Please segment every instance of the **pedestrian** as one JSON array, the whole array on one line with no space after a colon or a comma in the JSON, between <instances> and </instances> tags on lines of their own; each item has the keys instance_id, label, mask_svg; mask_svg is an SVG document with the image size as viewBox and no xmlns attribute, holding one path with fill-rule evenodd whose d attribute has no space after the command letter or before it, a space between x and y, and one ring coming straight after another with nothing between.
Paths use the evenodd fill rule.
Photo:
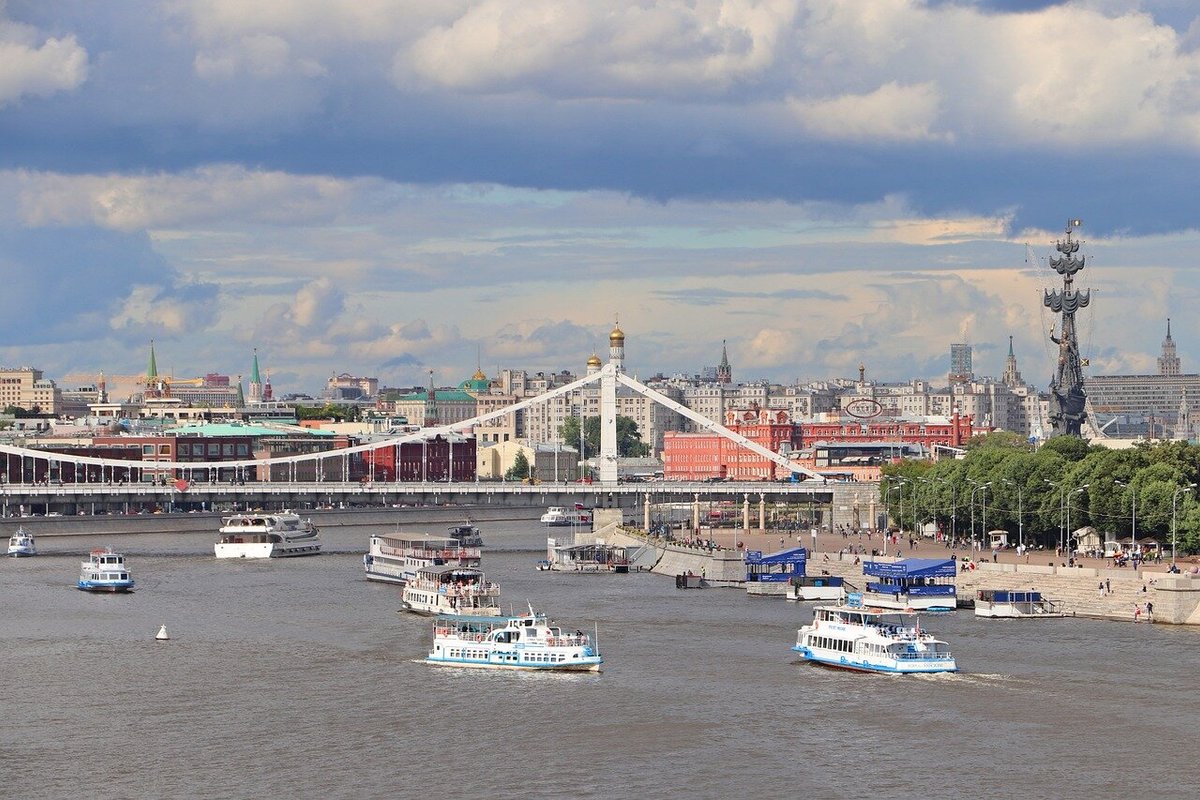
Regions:
<instances>
[{"instance_id":1,"label":"pedestrian","mask_svg":"<svg viewBox=\"0 0 1200 800\"><path fill-rule=\"evenodd\" d=\"M1105 578L1105 590L1106 594L1111 593L1111 586L1110 579Z\"/></svg>"},{"instance_id":2,"label":"pedestrian","mask_svg":"<svg viewBox=\"0 0 1200 800\"><path fill-rule=\"evenodd\" d=\"M1146 609L1148 621L1153 622L1153 602L1147 602Z\"/></svg>"},{"instance_id":3,"label":"pedestrian","mask_svg":"<svg viewBox=\"0 0 1200 800\"><path fill-rule=\"evenodd\" d=\"M1140 622L1140 617L1142 612L1141 605L1135 602L1134 607L1134 623Z\"/></svg>"},{"instance_id":4,"label":"pedestrian","mask_svg":"<svg viewBox=\"0 0 1200 800\"><path fill-rule=\"evenodd\" d=\"M1099 584L1099 596L1102 597L1105 595L1105 586L1102 580Z\"/></svg>"}]
</instances>

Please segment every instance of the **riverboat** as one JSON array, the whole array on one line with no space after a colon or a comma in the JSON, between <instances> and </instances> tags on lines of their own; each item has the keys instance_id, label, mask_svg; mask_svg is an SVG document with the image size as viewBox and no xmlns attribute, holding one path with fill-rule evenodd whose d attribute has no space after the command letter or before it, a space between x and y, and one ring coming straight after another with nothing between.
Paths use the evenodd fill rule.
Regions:
<instances>
[{"instance_id":1,"label":"riverboat","mask_svg":"<svg viewBox=\"0 0 1200 800\"><path fill-rule=\"evenodd\" d=\"M889 562L872 560L864 562L864 575L877 580L867 582L862 600L865 606L905 610L945 612L952 611L957 607L956 587L954 581L957 571L957 565L954 559L905 559Z\"/></svg>"},{"instance_id":2,"label":"riverboat","mask_svg":"<svg viewBox=\"0 0 1200 800\"><path fill-rule=\"evenodd\" d=\"M1067 616L1057 602L1043 597L1040 592L1032 590L978 590L974 604L974 613L976 617L1021 619L1038 618L1054 618Z\"/></svg>"},{"instance_id":3,"label":"riverboat","mask_svg":"<svg viewBox=\"0 0 1200 800\"><path fill-rule=\"evenodd\" d=\"M388 535L375 535L370 538L368 553L363 556L364 571L368 580L404 585L408 581L415 578L420 569L438 567L478 567L481 561L481 552L479 548L462 546L458 540L449 537L422 535L405 535L397 533Z\"/></svg>"},{"instance_id":4,"label":"riverboat","mask_svg":"<svg viewBox=\"0 0 1200 800\"><path fill-rule=\"evenodd\" d=\"M919 616L914 612L888 611L876 608L864 608L858 601L859 593L851 593L849 603L842 605L824 605L815 607L813 622L799 629L796 644L792 649L806 660L826 666L858 671L907 674L957 672L957 664L946 643L921 629Z\"/></svg>"},{"instance_id":5,"label":"riverboat","mask_svg":"<svg viewBox=\"0 0 1200 800\"><path fill-rule=\"evenodd\" d=\"M484 545L480 529L469 522L464 524L450 527L447 531L447 536L457 541L462 547L469 548L480 548Z\"/></svg>"},{"instance_id":6,"label":"riverboat","mask_svg":"<svg viewBox=\"0 0 1200 800\"><path fill-rule=\"evenodd\" d=\"M444 616L435 619L433 647L425 661L430 664L463 667L520 670L565 671L599 671L603 659L595 642L579 630L568 634L550 623L545 614L531 611L528 615L501 617Z\"/></svg>"},{"instance_id":7,"label":"riverboat","mask_svg":"<svg viewBox=\"0 0 1200 800\"><path fill-rule=\"evenodd\" d=\"M448 615L497 616L501 614L499 603L500 589L498 584L487 581L482 571L474 568L455 567L451 568L428 568L419 570L414 578L405 583L402 594L403 610L432 616Z\"/></svg>"},{"instance_id":8,"label":"riverboat","mask_svg":"<svg viewBox=\"0 0 1200 800\"><path fill-rule=\"evenodd\" d=\"M625 547L600 543L573 545L561 543L554 537L547 537L547 569L555 571L597 574L626 573L630 572L630 564Z\"/></svg>"},{"instance_id":9,"label":"riverboat","mask_svg":"<svg viewBox=\"0 0 1200 800\"><path fill-rule=\"evenodd\" d=\"M216 558L274 558L313 555L319 554L321 546L317 527L309 520L303 520L292 511L237 514L223 519L223 524L219 529L219 539L214 548Z\"/></svg>"},{"instance_id":10,"label":"riverboat","mask_svg":"<svg viewBox=\"0 0 1200 800\"><path fill-rule=\"evenodd\" d=\"M36 555L36 548L33 536L25 531L23 527L19 527L9 538L7 551L7 555L11 557L24 557Z\"/></svg>"},{"instance_id":11,"label":"riverboat","mask_svg":"<svg viewBox=\"0 0 1200 800\"><path fill-rule=\"evenodd\" d=\"M550 506L540 518L541 523L550 527L564 527L582 525L590 525L592 521L592 512L578 505L574 508Z\"/></svg>"},{"instance_id":12,"label":"riverboat","mask_svg":"<svg viewBox=\"0 0 1200 800\"><path fill-rule=\"evenodd\" d=\"M837 576L825 575L814 576L803 575L791 577L785 595L786 601L841 601L845 596L845 586L843 578Z\"/></svg>"},{"instance_id":13,"label":"riverboat","mask_svg":"<svg viewBox=\"0 0 1200 800\"><path fill-rule=\"evenodd\" d=\"M100 548L91 550L88 561L82 562L77 588L84 591L124 593L133 591L135 583L128 569L124 555L116 553L110 548Z\"/></svg>"}]
</instances>

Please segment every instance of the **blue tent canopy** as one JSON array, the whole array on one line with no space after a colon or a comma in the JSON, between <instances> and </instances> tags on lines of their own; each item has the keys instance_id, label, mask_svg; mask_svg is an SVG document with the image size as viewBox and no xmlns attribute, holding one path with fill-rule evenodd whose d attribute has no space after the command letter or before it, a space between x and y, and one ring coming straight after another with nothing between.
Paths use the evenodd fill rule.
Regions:
<instances>
[{"instance_id":1,"label":"blue tent canopy","mask_svg":"<svg viewBox=\"0 0 1200 800\"><path fill-rule=\"evenodd\" d=\"M792 548L763 556L762 551L747 551L745 558L746 564L761 564L765 565L776 564L786 564L806 561L807 555L807 548Z\"/></svg>"},{"instance_id":2,"label":"blue tent canopy","mask_svg":"<svg viewBox=\"0 0 1200 800\"><path fill-rule=\"evenodd\" d=\"M957 565L955 559L905 559L890 563L870 561L864 563L864 574L889 578L921 578L952 577L956 575Z\"/></svg>"}]
</instances>

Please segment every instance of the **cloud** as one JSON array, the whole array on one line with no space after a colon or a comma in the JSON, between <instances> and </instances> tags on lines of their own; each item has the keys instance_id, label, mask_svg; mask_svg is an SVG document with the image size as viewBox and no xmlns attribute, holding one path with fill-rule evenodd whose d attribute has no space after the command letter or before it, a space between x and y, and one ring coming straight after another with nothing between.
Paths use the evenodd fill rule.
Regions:
<instances>
[{"instance_id":1,"label":"cloud","mask_svg":"<svg viewBox=\"0 0 1200 800\"><path fill-rule=\"evenodd\" d=\"M112 329L121 333L128 339L142 340L157 335L176 337L203 335L214 320L216 307L216 287L209 285L175 287L172 291L163 286L134 285L108 323Z\"/></svg>"},{"instance_id":2,"label":"cloud","mask_svg":"<svg viewBox=\"0 0 1200 800\"><path fill-rule=\"evenodd\" d=\"M790 104L801 125L809 132L821 137L840 140L899 141L953 141L953 133L938 133L933 130L938 120L939 92L932 82L905 87L890 81L870 93L815 100L791 99Z\"/></svg>"},{"instance_id":3,"label":"cloud","mask_svg":"<svg viewBox=\"0 0 1200 800\"><path fill-rule=\"evenodd\" d=\"M26 97L36 97L74 90L86 80L88 72L88 53L73 36L43 38L34 27L5 19L5 6L0 2L0 65L0 108Z\"/></svg>"}]
</instances>

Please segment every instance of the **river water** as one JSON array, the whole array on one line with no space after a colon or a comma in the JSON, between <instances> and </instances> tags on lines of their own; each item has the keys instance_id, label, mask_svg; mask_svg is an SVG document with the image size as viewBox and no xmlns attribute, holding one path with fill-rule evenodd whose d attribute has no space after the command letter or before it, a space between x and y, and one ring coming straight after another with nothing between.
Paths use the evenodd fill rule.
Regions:
<instances>
[{"instance_id":1,"label":"river water","mask_svg":"<svg viewBox=\"0 0 1200 800\"><path fill-rule=\"evenodd\" d=\"M983 621L963 612L925 619L924 625L952 643L962 674L905 678L845 673L797 663L789 649L810 608L727 589L678 591L669 578L647 574L596 576L537 572L546 534L533 521L485 525L485 569L512 604L534 603L567 628L598 629L605 670L597 675L526 674L431 667L419 662L432 643L429 620L399 613L398 588L364 581L360 564L369 532L365 529L322 531L325 555L254 563L214 560L211 537L179 534L40 538L38 557L0 562L0 666L7 688L0 737L0 798L62 798L84 794L127 798L692 797L915 797L1126 798L1143 794L1195 796L1198 790L1197 705L1189 695L1200 666L1200 630L1088 620ZM126 551L139 591L125 596L90 595L73 589L81 556L100 543ZM161 623L169 625L171 642L152 639Z\"/></svg>"}]
</instances>

